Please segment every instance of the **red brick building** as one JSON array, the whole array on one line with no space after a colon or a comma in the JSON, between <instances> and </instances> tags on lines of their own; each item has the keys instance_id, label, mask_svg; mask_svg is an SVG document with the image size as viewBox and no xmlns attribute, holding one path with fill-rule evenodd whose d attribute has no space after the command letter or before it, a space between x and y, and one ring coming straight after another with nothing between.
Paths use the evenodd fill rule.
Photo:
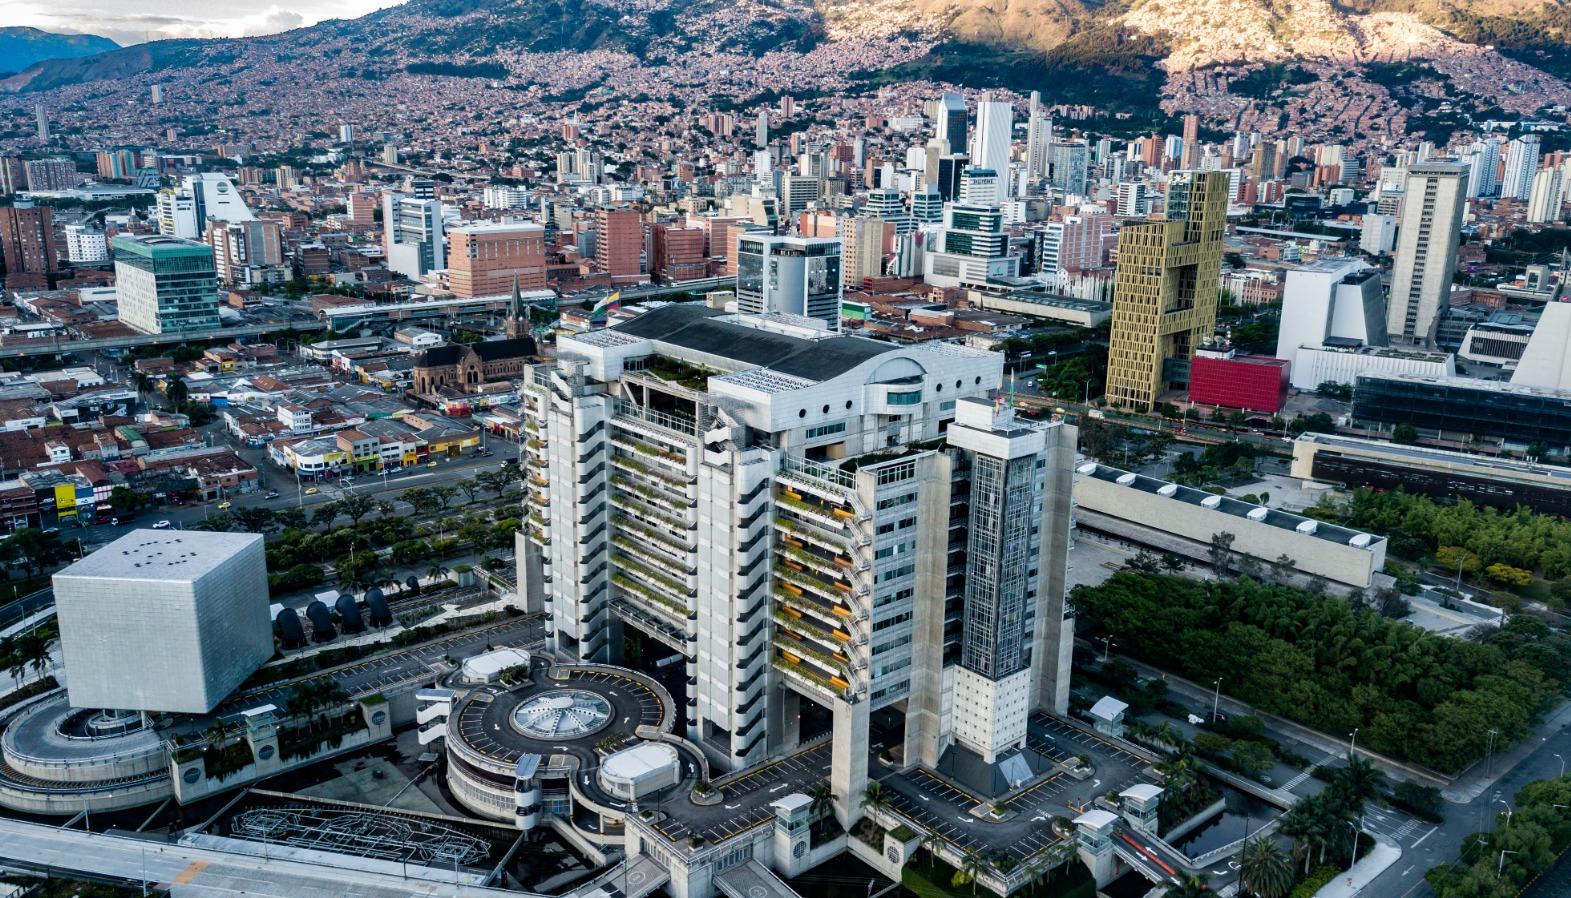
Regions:
<instances>
[{"instance_id":1,"label":"red brick building","mask_svg":"<svg viewBox=\"0 0 1571 898\"><path fill-rule=\"evenodd\" d=\"M708 261L705 251L705 232L698 228L687 228L669 224L660 224L653 227L653 256L650 266L650 273L653 279L661 283L668 284L703 278L707 273Z\"/></svg>"},{"instance_id":2,"label":"red brick building","mask_svg":"<svg viewBox=\"0 0 1571 898\"><path fill-rule=\"evenodd\" d=\"M451 289L456 296L464 298L505 295L512 290L515 280L520 290L537 290L546 288L545 233L542 226L530 222L464 226L449 231L448 268ZM637 261L635 244L634 270L636 274Z\"/></svg>"},{"instance_id":3,"label":"red brick building","mask_svg":"<svg viewBox=\"0 0 1571 898\"><path fill-rule=\"evenodd\" d=\"M639 211L632 209L601 209L596 212L596 263L600 271L608 275L614 281L637 281L641 274L641 259L644 240L643 224Z\"/></svg>"}]
</instances>

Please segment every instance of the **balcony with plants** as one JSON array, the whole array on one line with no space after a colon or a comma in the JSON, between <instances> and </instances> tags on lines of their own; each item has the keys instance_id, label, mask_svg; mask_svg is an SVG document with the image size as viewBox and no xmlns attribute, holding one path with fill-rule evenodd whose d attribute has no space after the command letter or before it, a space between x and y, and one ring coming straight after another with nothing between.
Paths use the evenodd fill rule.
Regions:
<instances>
[{"instance_id":1,"label":"balcony with plants","mask_svg":"<svg viewBox=\"0 0 1571 898\"><path fill-rule=\"evenodd\" d=\"M686 473L687 455L685 447L679 450L671 445L665 445L642 433L626 428L618 428L611 439L612 444L641 457L676 467Z\"/></svg>"},{"instance_id":2,"label":"balcony with plants","mask_svg":"<svg viewBox=\"0 0 1571 898\"><path fill-rule=\"evenodd\" d=\"M612 575L612 583L619 593L634 603L659 614L668 619L674 619L683 622L680 627L685 627L685 622L694 614L685 602L677 599L626 574L617 573Z\"/></svg>"},{"instance_id":3,"label":"balcony with plants","mask_svg":"<svg viewBox=\"0 0 1571 898\"><path fill-rule=\"evenodd\" d=\"M851 695L851 687L849 681L836 675L824 674L803 663L801 658L784 649L780 649L771 659L771 664L788 677L795 678L815 691L823 692L833 698L845 698Z\"/></svg>"},{"instance_id":4,"label":"balcony with plants","mask_svg":"<svg viewBox=\"0 0 1571 898\"><path fill-rule=\"evenodd\" d=\"M827 603L816 597L808 594L796 594L789 591L782 585L773 592L777 606L785 609L787 613L809 616L827 626L839 626L855 619L855 614L848 606Z\"/></svg>"},{"instance_id":5,"label":"balcony with plants","mask_svg":"<svg viewBox=\"0 0 1571 898\"><path fill-rule=\"evenodd\" d=\"M697 571L689 566L686 556L675 558L664 554L650 545L665 547L658 543L645 542L624 533L619 532L611 538L613 545L620 551L670 577L680 579L685 582L696 576Z\"/></svg>"},{"instance_id":6,"label":"balcony with plants","mask_svg":"<svg viewBox=\"0 0 1571 898\"><path fill-rule=\"evenodd\" d=\"M649 526L665 529L672 533L682 533L692 529L686 520L675 517L644 502L634 493L613 492L610 498L611 505L616 508L630 515Z\"/></svg>"},{"instance_id":7,"label":"balcony with plants","mask_svg":"<svg viewBox=\"0 0 1571 898\"><path fill-rule=\"evenodd\" d=\"M686 486L695 479L684 472L679 474L667 466L647 463L636 457L634 453L618 447L619 451L612 453L611 460L613 466L636 476L658 480L675 490L685 494Z\"/></svg>"},{"instance_id":8,"label":"balcony with plants","mask_svg":"<svg viewBox=\"0 0 1571 898\"><path fill-rule=\"evenodd\" d=\"M661 571L617 548L612 554L612 562L616 569L641 581L651 588L662 590L673 596L690 596L697 588L689 585L684 576L681 580L676 576Z\"/></svg>"},{"instance_id":9,"label":"balcony with plants","mask_svg":"<svg viewBox=\"0 0 1571 898\"><path fill-rule=\"evenodd\" d=\"M776 501L778 506L814 524L826 527L832 532L842 532L848 523L855 518L855 512L846 505L828 503L815 496L808 499L808 495L783 484L776 491Z\"/></svg>"},{"instance_id":10,"label":"balcony with plants","mask_svg":"<svg viewBox=\"0 0 1571 898\"><path fill-rule=\"evenodd\" d=\"M687 531L679 529L657 528L630 517L617 517L613 523L618 529L632 537L654 543L655 547L677 558L686 558L695 548L678 537Z\"/></svg>"},{"instance_id":11,"label":"balcony with plants","mask_svg":"<svg viewBox=\"0 0 1571 898\"><path fill-rule=\"evenodd\" d=\"M620 490L631 491L649 502L668 509L677 514L685 514L687 509L696 505L696 501L686 494L686 488L673 485L665 481L645 479L619 472L612 475L611 483Z\"/></svg>"}]
</instances>

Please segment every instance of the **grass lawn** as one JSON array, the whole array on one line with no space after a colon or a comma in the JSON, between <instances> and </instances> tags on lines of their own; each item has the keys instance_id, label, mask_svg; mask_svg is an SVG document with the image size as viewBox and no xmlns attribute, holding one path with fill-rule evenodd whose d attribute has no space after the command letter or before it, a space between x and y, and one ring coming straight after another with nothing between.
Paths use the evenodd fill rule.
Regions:
<instances>
[{"instance_id":1,"label":"grass lawn","mask_svg":"<svg viewBox=\"0 0 1571 898\"><path fill-rule=\"evenodd\" d=\"M902 870L902 884L906 890L921 898L973 898L973 885L968 883L957 888L951 884L956 869L942 861L925 859L908 863ZM1094 898L1095 885L1087 868L1076 858L1039 886L1028 888L1019 894L1033 898ZM974 898L987 898L992 892L977 886Z\"/></svg>"}]
</instances>

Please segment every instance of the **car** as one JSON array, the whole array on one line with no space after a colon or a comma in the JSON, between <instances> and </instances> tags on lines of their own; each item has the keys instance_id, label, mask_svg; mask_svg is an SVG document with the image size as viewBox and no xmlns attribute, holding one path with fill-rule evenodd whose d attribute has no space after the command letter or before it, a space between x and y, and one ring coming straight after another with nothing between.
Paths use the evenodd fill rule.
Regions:
<instances>
[{"instance_id":1,"label":"car","mask_svg":"<svg viewBox=\"0 0 1571 898\"><path fill-rule=\"evenodd\" d=\"M55 526L44 528L41 532L44 534L55 534L59 533L59 527Z\"/></svg>"},{"instance_id":2,"label":"car","mask_svg":"<svg viewBox=\"0 0 1571 898\"><path fill-rule=\"evenodd\" d=\"M109 522L109 526L120 526L120 518L116 517L112 517Z\"/></svg>"},{"instance_id":3,"label":"car","mask_svg":"<svg viewBox=\"0 0 1571 898\"><path fill-rule=\"evenodd\" d=\"M433 468L438 467L438 462L434 460L426 462L426 467Z\"/></svg>"},{"instance_id":4,"label":"car","mask_svg":"<svg viewBox=\"0 0 1571 898\"><path fill-rule=\"evenodd\" d=\"M172 525L170 521L166 520L161 520L156 522L152 526L153 529L169 529Z\"/></svg>"},{"instance_id":5,"label":"car","mask_svg":"<svg viewBox=\"0 0 1571 898\"><path fill-rule=\"evenodd\" d=\"M269 500L278 498L280 494L278 490L270 490L265 494L264 498Z\"/></svg>"},{"instance_id":6,"label":"car","mask_svg":"<svg viewBox=\"0 0 1571 898\"><path fill-rule=\"evenodd\" d=\"M232 507L233 502L226 500L218 504L217 508L221 510L226 510Z\"/></svg>"},{"instance_id":7,"label":"car","mask_svg":"<svg viewBox=\"0 0 1571 898\"><path fill-rule=\"evenodd\" d=\"M319 491L318 488L313 486L308 488L304 490L305 495L317 495Z\"/></svg>"}]
</instances>

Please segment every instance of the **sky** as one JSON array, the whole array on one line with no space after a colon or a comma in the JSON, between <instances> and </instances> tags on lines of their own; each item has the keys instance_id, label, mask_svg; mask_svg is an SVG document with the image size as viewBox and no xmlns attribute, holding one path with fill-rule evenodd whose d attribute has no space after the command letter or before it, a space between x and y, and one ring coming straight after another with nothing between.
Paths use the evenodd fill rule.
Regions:
<instances>
[{"instance_id":1,"label":"sky","mask_svg":"<svg viewBox=\"0 0 1571 898\"><path fill-rule=\"evenodd\" d=\"M0 0L0 26L29 26L52 32L98 34L125 45L172 37L235 37L276 33L334 18L354 18L403 0L263 0L267 5L236 0Z\"/></svg>"}]
</instances>

